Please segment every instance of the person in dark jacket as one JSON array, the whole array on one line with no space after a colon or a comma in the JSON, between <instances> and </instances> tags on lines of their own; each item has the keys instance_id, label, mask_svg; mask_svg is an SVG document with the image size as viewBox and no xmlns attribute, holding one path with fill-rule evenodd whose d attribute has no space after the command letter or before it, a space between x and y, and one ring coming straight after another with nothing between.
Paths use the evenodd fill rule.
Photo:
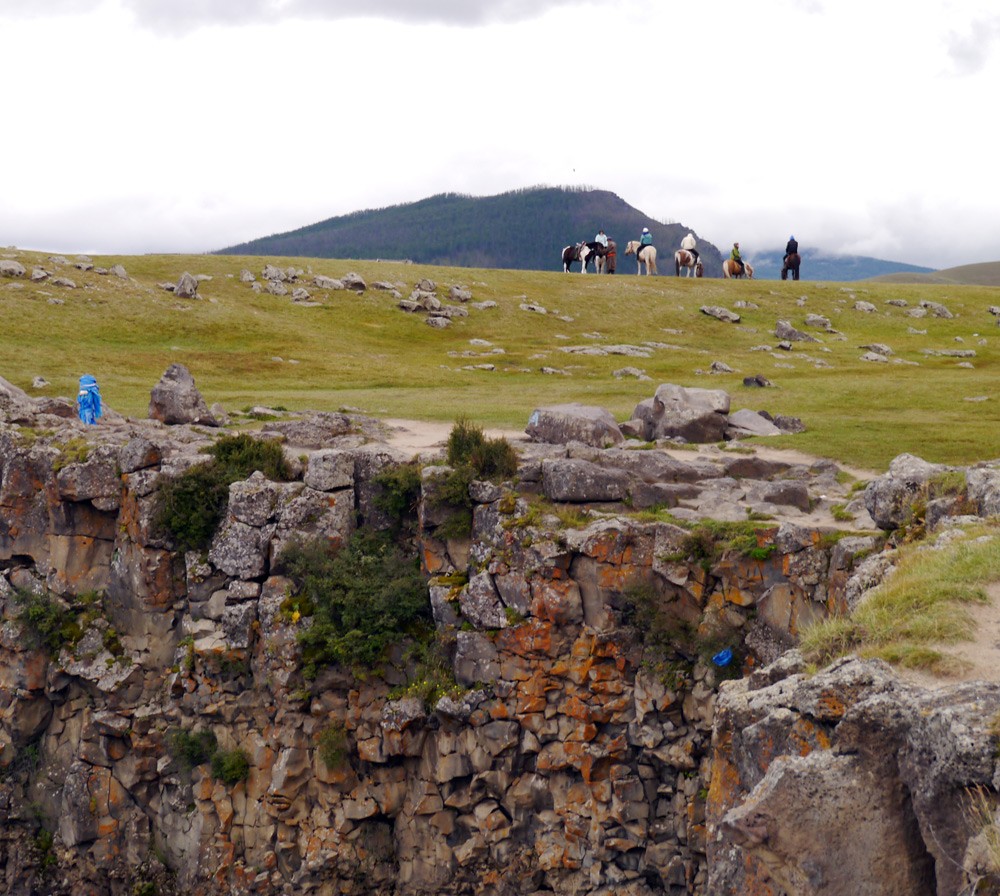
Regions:
<instances>
[{"instance_id":1,"label":"person in dark jacket","mask_svg":"<svg viewBox=\"0 0 1000 896\"><path fill-rule=\"evenodd\" d=\"M793 234L791 235L786 245L783 261L787 259L789 255L798 253L798 243Z\"/></svg>"}]
</instances>

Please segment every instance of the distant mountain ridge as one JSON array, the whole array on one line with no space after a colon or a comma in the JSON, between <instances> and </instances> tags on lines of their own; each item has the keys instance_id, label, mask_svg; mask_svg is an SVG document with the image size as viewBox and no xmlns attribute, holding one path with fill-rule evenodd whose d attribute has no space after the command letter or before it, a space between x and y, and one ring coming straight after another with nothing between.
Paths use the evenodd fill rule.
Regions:
<instances>
[{"instance_id":1,"label":"distant mountain ridge","mask_svg":"<svg viewBox=\"0 0 1000 896\"><path fill-rule=\"evenodd\" d=\"M610 191L581 188L535 187L482 197L453 193L438 194L416 202L355 212L217 250L214 254L361 259L407 259L416 263L445 266L561 271L560 252L566 244L592 240L600 228L619 244L618 273L636 273L636 259L624 255L625 243L640 236L643 226L650 229L659 252L658 265L660 274L674 275L673 253L688 232L695 233L707 276L720 277L723 252L684 223L661 223L635 208ZM804 280L851 281L886 275L913 276L933 273L933 269L861 256L837 256L804 247L802 273ZM779 279L782 262L782 251L766 251L749 258L758 279Z\"/></svg>"},{"instance_id":2,"label":"distant mountain ridge","mask_svg":"<svg viewBox=\"0 0 1000 896\"><path fill-rule=\"evenodd\" d=\"M889 275L923 275L934 271L930 268L882 260L873 257L836 255L817 250L804 248L799 251L802 258L801 275L803 280L847 282ZM783 261L783 251L759 252L749 259L754 266L755 276L760 279L779 279Z\"/></svg>"},{"instance_id":3,"label":"distant mountain ridge","mask_svg":"<svg viewBox=\"0 0 1000 896\"><path fill-rule=\"evenodd\" d=\"M611 191L537 187L482 198L452 193L437 195L412 203L356 212L326 220L285 233L268 236L220 250L216 254L240 254L343 258L381 258L408 259L417 263L448 266L545 270L561 270L561 251L566 244L592 240L600 228L619 245L618 272L635 273L635 259L623 256L627 240L639 238L643 227L649 227L658 250L660 273L673 273L673 253L689 230L695 233L707 271L721 271L722 256L715 246L699 237L697 231L680 223L664 224L635 209Z\"/></svg>"}]
</instances>

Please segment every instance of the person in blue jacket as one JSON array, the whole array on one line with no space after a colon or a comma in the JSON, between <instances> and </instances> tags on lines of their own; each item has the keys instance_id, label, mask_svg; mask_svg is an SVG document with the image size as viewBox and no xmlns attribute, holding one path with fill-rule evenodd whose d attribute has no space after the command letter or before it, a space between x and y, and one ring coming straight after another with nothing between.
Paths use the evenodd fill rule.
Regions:
<instances>
[{"instance_id":1,"label":"person in blue jacket","mask_svg":"<svg viewBox=\"0 0 1000 896\"><path fill-rule=\"evenodd\" d=\"M88 374L80 377L77 403L79 419L84 423L90 425L95 424L102 414L101 397L96 378Z\"/></svg>"},{"instance_id":2,"label":"person in blue jacket","mask_svg":"<svg viewBox=\"0 0 1000 896\"><path fill-rule=\"evenodd\" d=\"M647 227L644 227L639 241L641 247L652 245L653 241L652 235Z\"/></svg>"}]
</instances>

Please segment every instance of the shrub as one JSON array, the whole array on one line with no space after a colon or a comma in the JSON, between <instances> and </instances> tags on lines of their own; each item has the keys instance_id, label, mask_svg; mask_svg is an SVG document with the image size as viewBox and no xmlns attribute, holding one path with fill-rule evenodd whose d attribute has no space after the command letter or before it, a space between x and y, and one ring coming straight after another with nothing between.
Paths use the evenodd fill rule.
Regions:
<instances>
[{"instance_id":1,"label":"shrub","mask_svg":"<svg viewBox=\"0 0 1000 896\"><path fill-rule=\"evenodd\" d=\"M317 739L319 755L325 766L332 770L340 768L344 765L347 759L347 741L346 730L341 722L333 722L321 731Z\"/></svg>"},{"instance_id":2,"label":"shrub","mask_svg":"<svg viewBox=\"0 0 1000 896\"><path fill-rule=\"evenodd\" d=\"M417 622L431 618L426 586L419 573L416 556L407 554L385 534L360 530L335 554L324 539L298 540L291 542L278 562L293 581L302 604L315 607L312 626L299 633L306 677L314 677L322 665L369 666L378 662L389 645L400 641Z\"/></svg>"},{"instance_id":3,"label":"shrub","mask_svg":"<svg viewBox=\"0 0 1000 896\"><path fill-rule=\"evenodd\" d=\"M374 500L375 506L390 516L400 526L409 517L415 516L421 492L421 480L419 466L414 463L406 463L388 468L377 475L374 481L381 489Z\"/></svg>"},{"instance_id":4,"label":"shrub","mask_svg":"<svg viewBox=\"0 0 1000 896\"><path fill-rule=\"evenodd\" d=\"M171 755L181 766L185 771L189 771L195 767L211 761L218 748L216 737L210 730L190 731L178 727L169 732L167 738L167 747Z\"/></svg>"},{"instance_id":5,"label":"shrub","mask_svg":"<svg viewBox=\"0 0 1000 896\"><path fill-rule=\"evenodd\" d=\"M221 437L208 449L208 453L214 458L218 466L222 468L230 482L236 482L247 478L256 471L260 471L269 479L275 481L288 481L291 477L291 469L279 442L258 439L244 433L238 435Z\"/></svg>"},{"instance_id":6,"label":"shrub","mask_svg":"<svg viewBox=\"0 0 1000 896\"><path fill-rule=\"evenodd\" d=\"M453 469L437 488L436 503L453 507L453 512L438 528L437 534L444 538L460 538L470 535L472 524L472 501L469 494L469 487L474 480L487 480L498 482L515 475L517 468L517 454L505 438L486 439L481 428L475 426L463 418L455 423L449 436L447 448L447 462Z\"/></svg>"},{"instance_id":7,"label":"shrub","mask_svg":"<svg viewBox=\"0 0 1000 896\"><path fill-rule=\"evenodd\" d=\"M207 728L192 732L182 728L176 728L167 733L167 747L170 754L185 771L190 771L197 766L209 763L213 777L227 784L232 785L248 777L250 765L247 753L239 748L230 751L220 749L215 734Z\"/></svg>"},{"instance_id":8,"label":"shrub","mask_svg":"<svg viewBox=\"0 0 1000 896\"><path fill-rule=\"evenodd\" d=\"M456 421L449 436L447 447L447 463L454 467L470 467L475 479L501 480L513 476L517 470L517 454L506 438L486 439L482 430L464 418Z\"/></svg>"},{"instance_id":9,"label":"shrub","mask_svg":"<svg viewBox=\"0 0 1000 896\"><path fill-rule=\"evenodd\" d=\"M237 748L229 751L219 750L211 757L212 776L226 784L233 785L248 778L250 766L249 756L243 749Z\"/></svg>"},{"instance_id":10,"label":"shrub","mask_svg":"<svg viewBox=\"0 0 1000 896\"><path fill-rule=\"evenodd\" d=\"M207 450L213 459L199 464L176 476L161 479L153 525L157 530L168 535L180 551L207 549L227 508L230 484L247 478L257 470L272 480L285 481L291 477L291 472L280 445L274 442L261 441L245 434L222 437Z\"/></svg>"},{"instance_id":11,"label":"shrub","mask_svg":"<svg viewBox=\"0 0 1000 896\"><path fill-rule=\"evenodd\" d=\"M27 645L33 649L43 649L53 656L57 656L64 647L71 647L78 642L83 633L77 614L71 607L55 599L46 592L36 593L27 589L17 588L14 593L14 601L20 608L16 618L21 626Z\"/></svg>"}]
</instances>

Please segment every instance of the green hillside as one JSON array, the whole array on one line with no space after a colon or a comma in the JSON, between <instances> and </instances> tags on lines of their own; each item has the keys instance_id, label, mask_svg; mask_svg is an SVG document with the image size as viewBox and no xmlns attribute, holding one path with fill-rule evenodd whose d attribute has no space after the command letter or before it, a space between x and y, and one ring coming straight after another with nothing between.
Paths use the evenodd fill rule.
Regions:
<instances>
[{"instance_id":1,"label":"green hillside","mask_svg":"<svg viewBox=\"0 0 1000 896\"><path fill-rule=\"evenodd\" d=\"M954 284L987 286L996 287L1000 286L1000 262L986 262L959 266L928 273L899 273L887 274L871 278L874 282L897 283L949 285Z\"/></svg>"},{"instance_id":2,"label":"green hillside","mask_svg":"<svg viewBox=\"0 0 1000 896\"><path fill-rule=\"evenodd\" d=\"M363 211L328 219L290 232L269 236L220 250L220 254L262 254L299 257L409 260L420 264L536 270L561 270L560 252L567 244L592 240L601 227L619 246L618 272L635 273L635 260L623 256L626 241L639 238L643 227L649 227L660 255L660 272L673 274L673 254L690 228L679 223L665 224L652 219L609 191L556 188L531 188L488 197L442 194L413 203ZM721 256L717 247L699 238L699 246L709 275L721 276Z\"/></svg>"},{"instance_id":3,"label":"green hillside","mask_svg":"<svg viewBox=\"0 0 1000 896\"><path fill-rule=\"evenodd\" d=\"M905 450L935 462L964 463L1000 456L1000 332L990 308L999 304L997 290L979 286L705 280L438 267L391 262L220 256L146 256L93 258L97 266L125 265L128 280L83 270L40 253L4 249L3 256L75 281L76 289L39 279L0 277L0 375L35 396L73 396L81 373L97 375L107 404L120 412L145 417L151 390L170 363L184 363L208 401L235 411L257 405L326 410L351 407L376 416L450 422L463 415L484 426L523 429L534 407L576 401L608 408L622 421L662 383L727 390L738 407L800 417L809 431L767 442L877 470ZM422 277L436 281L445 303L450 285L469 287L473 299L445 330L428 327L424 315L405 313L388 290L328 291L313 286L311 274L339 277L350 271L395 285L404 298ZM259 277L265 264L299 267L310 305L254 290L239 278L244 268ZM162 288L186 271L204 277L196 300L181 299ZM820 340L780 347L773 331L780 318ZM699 310L713 304L740 311L740 324L722 323ZM875 342L891 348L889 359L878 364L861 358ZM954 316L944 319L919 306L922 301L943 303ZM761 374L774 388L746 389L742 378ZM806 324L807 314L824 315L832 330ZM709 374L715 360L730 366L733 373ZM34 389L36 376L51 384Z\"/></svg>"}]
</instances>

